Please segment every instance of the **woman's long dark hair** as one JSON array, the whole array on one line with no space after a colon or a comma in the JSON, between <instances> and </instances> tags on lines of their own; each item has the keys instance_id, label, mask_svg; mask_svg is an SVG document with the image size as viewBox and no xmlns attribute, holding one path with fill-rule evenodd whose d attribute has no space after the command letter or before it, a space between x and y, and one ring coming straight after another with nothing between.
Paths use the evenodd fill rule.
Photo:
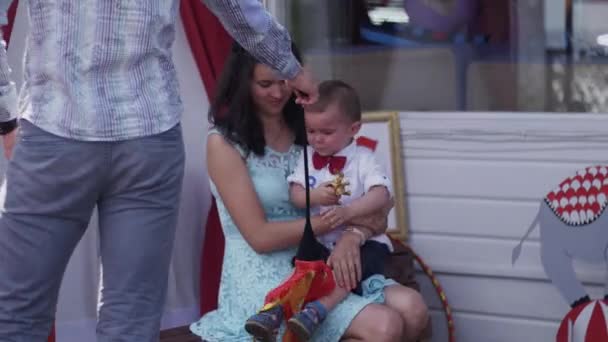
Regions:
<instances>
[{"instance_id":1,"label":"woman's long dark hair","mask_svg":"<svg viewBox=\"0 0 608 342\"><path fill-rule=\"evenodd\" d=\"M258 155L263 156L266 144L262 122L258 116L251 95L251 83L255 65L261 63L235 42L221 74L216 91L209 113L209 122L233 143L240 145L248 153L252 152ZM282 111L284 120L295 136L295 143L304 147L306 141L303 108L295 103L295 96L291 96ZM301 58L296 47L292 43L292 51L301 64Z\"/></svg>"}]
</instances>

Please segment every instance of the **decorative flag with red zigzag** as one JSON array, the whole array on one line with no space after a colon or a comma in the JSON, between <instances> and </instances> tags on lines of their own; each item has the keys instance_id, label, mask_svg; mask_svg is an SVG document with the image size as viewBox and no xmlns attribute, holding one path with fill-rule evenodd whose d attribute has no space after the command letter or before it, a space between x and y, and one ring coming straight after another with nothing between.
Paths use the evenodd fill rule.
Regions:
<instances>
[{"instance_id":1,"label":"decorative flag with red zigzag","mask_svg":"<svg viewBox=\"0 0 608 342\"><path fill-rule=\"evenodd\" d=\"M579 226L591 223L597 219L602 213L608 202L608 167L604 166L592 166L578 171L575 175L566 179L555 189L546 195L545 201L557 216L565 223L572 226Z\"/></svg>"}]
</instances>

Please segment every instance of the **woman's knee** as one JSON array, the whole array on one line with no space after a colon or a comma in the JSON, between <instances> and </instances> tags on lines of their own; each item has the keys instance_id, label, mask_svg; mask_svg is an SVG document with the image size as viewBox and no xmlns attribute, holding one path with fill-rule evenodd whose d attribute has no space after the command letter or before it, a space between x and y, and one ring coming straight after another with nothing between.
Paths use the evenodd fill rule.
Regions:
<instances>
[{"instance_id":1,"label":"woman's knee","mask_svg":"<svg viewBox=\"0 0 608 342\"><path fill-rule=\"evenodd\" d=\"M390 342L398 342L402 341L404 328L404 322L399 312L387 306L375 304L370 304L363 309L356 317L347 331L346 337L350 337L367 341Z\"/></svg>"},{"instance_id":2,"label":"woman's knee","mask_svg":"<svg viewBox=\"0 0 608 342\"><path fill-rule=\"evenodd\" d=\"M375 332L375 336L379 336L379 341L402 341L403 334L404 330L404 321L401 316L399 312L387 306L383 314L382 321L375 324L377 328Z\"/></svg>"},{"instance_id":3,"label":"woman's knee","mask_svg":"<svg viewBox=\"0 0 608 342\"><path fill-rule=\"evenodd\" d=\"M404 322L407 336L419 334L426 327L428 320L428 308L419 292L404 286L398 285L389 287L385 290L386 304L388 306L399 312Z\"/></svg>"},{"instance_id":4,"label":"woman's knee","mask_svg":"<svg viewBox=\"0 0 608 342\"><path fill-rule=\"evenodd\" d=\"M413 326L422 330L424 329L428 321L428 308L423 298L419 292L413 291L409 299L409 310L403 313L404 319L406 320L406 324L410 324Z\"/></svg>"}]
</instances>

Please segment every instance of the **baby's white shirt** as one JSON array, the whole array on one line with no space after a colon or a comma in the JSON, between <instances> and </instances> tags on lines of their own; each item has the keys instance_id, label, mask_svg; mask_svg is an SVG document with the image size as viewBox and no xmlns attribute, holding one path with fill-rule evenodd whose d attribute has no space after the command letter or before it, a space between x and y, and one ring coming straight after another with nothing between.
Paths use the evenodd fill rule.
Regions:
<instances>
[{"instance_id":1,"label":"baby's white shirt","mask_svg":"<svg viewBox=\"0 0 608 342\"><path fill-rule=\"evenodd\" d=\"M392 197L390 180L383 167L377 160L373 151L367 147L358 146L354 141L333 156L343 156L347 158L345 165L342 171L344 178L349 184L346 188L350 193L350 195L342 195L340 201L340 205L347 205L357 198L361 197L374 186L385 186ZM308 154L309 182L310 188L312 189L325 182L332 181L337 176L330 172L329 167L326 166L319 170L316 170L313 165L312 158L314 152L311 147L307 147ZM344 231L344 227L339 227L323 235L318 237L318 240L331 250ZM293 173L286 178L289 183L295 183L305 187L304 179L305 179L303 154L302 154ZM390 251L393 251L392 243L386 234L381 234L369 238L387 245ZM332 207L312 207L311 214L323 213Z\"/></svg>"}]
</instances>

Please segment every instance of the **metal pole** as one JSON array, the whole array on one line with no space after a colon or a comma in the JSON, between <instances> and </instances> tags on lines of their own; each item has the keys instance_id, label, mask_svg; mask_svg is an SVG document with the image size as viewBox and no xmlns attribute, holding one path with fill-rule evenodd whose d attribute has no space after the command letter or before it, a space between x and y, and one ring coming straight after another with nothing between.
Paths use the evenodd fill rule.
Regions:
<instances>
[{"instance_id":1,"label":"metal pole","mask_svg":"<svg viewBox=\"0 0 608 342\"><path fill-rule=\"evenodd\" d=\"M572 107L573 66L573 38L574 40L573 31L573 0L566 0L565 4L565 63L564 68L565 72L563 80L564 98L564 103L566 107L566 111L569 111Z\"/></svg>"}]
</instances>

